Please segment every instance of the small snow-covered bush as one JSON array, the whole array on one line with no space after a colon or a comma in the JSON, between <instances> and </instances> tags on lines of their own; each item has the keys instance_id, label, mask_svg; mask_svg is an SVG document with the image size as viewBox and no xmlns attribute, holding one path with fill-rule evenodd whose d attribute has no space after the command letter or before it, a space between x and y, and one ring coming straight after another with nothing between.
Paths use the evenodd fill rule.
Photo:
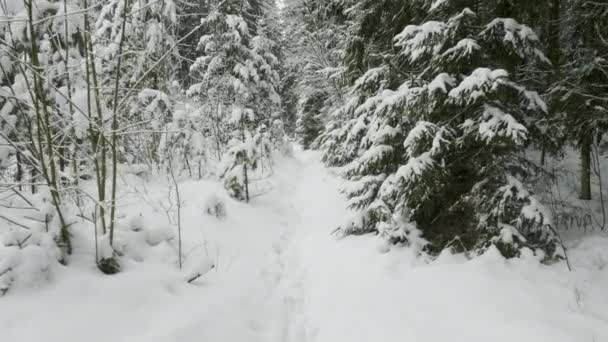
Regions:
<instances>
[{"instance_id":1,"label":"small snow-covered bush","mask_svg":"<svg viewBox=\"0 0 608 342\"><path fill-rule=\"evenodd\" d=\"M37 286L44 283L51 278L53 266L57 264L61 257L61 252L57 246L51 235L42 230L27 230L16 227L12 227L0 232L0 296L4 295L13 287L17 287L21 288L28 287Z\"/></svg>"},{"instance_id":2,"label":"small snow-covered bush","mask_svg":"<svg viewBox=\"0 0 608 342\"><path fill-rule=\"evenodd\" d=\"M221 219L225 218L227 214L225 202L219 197L217 195L213 194L206 200L205 205L205 211L207 215L213 216L217 218L217 219Z\"/></svg>"},{"instance_id":3,"label":"small snow-covered bush","mask_svg":"<svg viewBox=\"0 0 608 342\"><path fill-rule=\"evenodd\" d=\"M150 173L151 171L149 166L145 164L133 164L129 165L125 165L122 169L123 172L128 174L132 174L145 180L149 180Z\"/></svg>"},{"instance_id":4,"label":"small snow-covered bush","mask_svg":"<svg viewBox=\"0 0 608 342\"><path fill-rule=\"evenodd\" d=\"M469 199L482 215L479 221L477 239L477 250L483 252L490 246L496 246L504 257L519 257L524 248L530 249L547 261L563 258L564 253L557 235L554 230L550 211L544 206L530 193L526 190L523 184L513 177L507 176L504 180L494 179L482 183L475 187Z\"/></svg>"},{"instance_id":5,"label":"small snow-covered bush","mask_svg":"<svg viewBox=\"0 0 608 342\"><path fill-rule=\"evenodd\" d=\"M152 258L162 257L163 261L172 260L176 256L177 242L176 236L170 225L164 224L157 224L149 218L144 217L143 213L135 213L122 218L115 230L114 239L112 246L109 243L109 239L107 234L98 238L98 266L103 273L110 274L116 273L121 269L123 264L131 262L142 262Z\"/></svg>"}]
</instances>

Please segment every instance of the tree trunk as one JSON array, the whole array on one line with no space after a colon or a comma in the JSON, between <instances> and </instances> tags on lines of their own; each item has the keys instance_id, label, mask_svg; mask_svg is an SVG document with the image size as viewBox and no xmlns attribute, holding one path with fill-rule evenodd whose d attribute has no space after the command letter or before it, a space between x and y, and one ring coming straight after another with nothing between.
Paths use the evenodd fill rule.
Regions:
<instances>
[{"instance_id":1,"label":"tree trunk","mask_svg":"<svg viewBox=\"0 0 608 342\"><path fill-rule=\"evenodd\" d=\"M17 167L17 171L16 178L20 192L21 191L23 190L22 186L23 174L22 163L21 158L21 154L18 150L16 154Z\"/></svg>"},{"instance_id":2,"label":"tree trunk","mask_svg":"<svg viewBox=\"0 0 608 342\"><path fill-rule=\"evenodd\" d=\"M245 162L243 170L244 174L244 181L245 189L246 201L248 204L250 200L249 191L249 187L248 174L247 163Z\"/></svg>"},{"instance_id":3,"label":"tree trunk","mask_svg":"<svg viewBox=\"0 0 608 342\"><path fill-rule=\"evenodd\" d=\"M549 58L553 64L554 68L559 69L560 62L561 58L560 34L561 14L561 0L550 0L549 18L548 39L548 45L547 50Z\"/></svg>"},{"instance_id":4,"label":"tree trunk","mask_svg":"<svg viewBox=\"0 0 608 342\"><path fill-rule=\"evenodd\" d=\"M58 147L59 167L60 172L63 173L65 172L66 166L66 159L67 161L66 152L66 148L62 146L60 147Z\"/></svg>"},{"instance_id":5,"label":"tree trunk","mask_svg":"<svg viewBox=\"0 0 608 342\"><path fill-rule=\"evenodd\" d=\"M561 30L561 0L549 0L549 16L547 28L547 55L553 66L553 72L549 74L548 83L549 89L554 83L561 81L560 70L562 57L560 40ZM542 138L541 166L545 166L546 161L547 147L551 140L551 137L547 138L550 133L545 131ZM547 119L555 116L555 108L551 108Z\"/></svg>"},{"instance_id":6,"label":"tree trunk","mask_svg":"<svg viewBox=\"0 0 608 342\"><path fill-rule=\"evenodd\" d=\"M118 54L115 79L113 99L113 111L111 127L112 131L111 138L112 143L111 146L112 166L111 195L110 220L109 233L109 243L112 248L113 246L116 210L117 178L118 152L117 148L118 138L117 133L118 127L119 95L119 90L121 75L120 69L121 71L122 54L125 38L125 33L127 17L127 10L130 1L126 0L122 14L121 31L121 36L118 47Z\"/></svg>"},{"instance_id":7,"label":"tree trunk","mask_svg":"<svg viewBox=\"0 0 608 342\"><path fill-rule=\"evenodd\" d=\"M591 200L592 196L591 195L591 152L592 140L590 135L582 139L580 150L581 156L581 175L580 179L581 183L580 195L580 199L585 200Z\"/></svg>"},{"instance_id":8,"label":"tree trunk","mask_svg":"<svg viewBox=\"0 0 608 342\"><path fill-rule=\"evenodd\" d=\"M33 166L30 170L30 176L31 188L31 192L32 194L36 194L37 193L37 189L35 184L37 179L37 175L36 171L34 167Z\"/></svg>"},{"instance_id":9,"label":"tree trunk","mask_svg":"<svg viewBox=\"0 0 608 342\"><path fill-rule=\"evenodd\" d=\"M543 145L541 148L541 155L540 160L541 166L543 166L544 167L546 163L546 147Z\"/></svg>"},{"instance_id":10,"label":"tree trunk","mask_svg":"<svg viewBox=\"0 0 608 342\"><path fill-rule=\"evenodd\" d=\"M243 162L243 172L246 201L248 204L250 200L249 191L249 186L248 171L247 164L249 161L249 155L245 154ZM241 137L244 144L246 141L245 128L245 124L244 119L242 114L241 113L240 123Z\"/></svg>"}]
</instances>

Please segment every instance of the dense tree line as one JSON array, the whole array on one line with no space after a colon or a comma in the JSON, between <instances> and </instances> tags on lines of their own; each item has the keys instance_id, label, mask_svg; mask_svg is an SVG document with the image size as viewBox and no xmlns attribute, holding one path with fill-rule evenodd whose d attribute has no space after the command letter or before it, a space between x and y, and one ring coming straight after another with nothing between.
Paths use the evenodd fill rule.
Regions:
<instances>
[{"instance_id":1,"label":"dense tree line","mask_svg":"<svg viewBox=\"0 0 608 342\"><path fill-rule=\"evenodd\" d=\"M231 196L248 202L256 181L269 175L274 151L285 151L286 141L283 120L286 116L281 97L284 75L281 65L283 56L276 4L269 0L213 0L192 2L177 0L4 0L0 2L0 157L1 186L3 211L0 218L7 227L0 232L12 236L4 245L19 255L27 245L55 251L58 261L69 264L74 241L90 224L94 226L96 262L105 273L118 272L121 247L116 237L117 231L125 228L118 218L120 209L121 173L170 175L176 184L182 178L221 178ZM10 278L10 267L0 270L1 280ZM28 209L37 215L26 214Z\"/></svg>"},{"instance_id":2,"label":"dense tree line","mask_svg":"<svg viewBox=\"0 0 608 342\"><path fill-rule=\"evenodd\" d=\"M279 5L269 0L0 0L0 168L1 190L3 248L9 248L18 260L26 246L36 247L67 265L77 236L93 226L96 264L108 274L120 269L120 209L121 173L166 175L176 189L181 179L219 178L232 198L246 202L261 192L256 183L271 175L274 153L288 153L288 135L295 135L304 148L320 149L324 162L346 180L343 192L358 215L338 228L338 235L375 233L393 244L413 244L434 255L448 248L476 255L496 246L506 257L518 256L525 247L534 251L546 262L564 257L564 251L539 185L552 176L546 166L573 146L580 155L579 193L582 200L593 198L593 171L605 142L608 100L608 6L604 1L576 0L283 0ZM0 269L0 292L6 292L11 267Z\"/></svg>"},{"instance_id":3,"label":"dense tree line","mask_svg":"<svg viewBox=\"0 0 608 342\"><path fill-rule=\"evenodd\" d=\"M304 146L321 149L326 165L336 168L347 181L344 192L359 215L339 228L340 235L378 233L392 243L420 244L433 255L447 248L474 253L496 246L506 256L517 256L524 246L541 253L545 261L562 258L563 252L549 210L534 192L539 181L550 176L543 167L547 159L560 157L567 145L575 145L580 154L580 199L591 199L592 151L603 144L608 95L608 45L605 35L608 23L608 3L583 0L549 0L536 2L512 0L481 1L471 0L337 0L331 1L293 0L287 2L287 12L294 20L304 22L292 51L311 51L310 56L297 63L299 95L299 138Z\"/></svg>"}]
</instances>

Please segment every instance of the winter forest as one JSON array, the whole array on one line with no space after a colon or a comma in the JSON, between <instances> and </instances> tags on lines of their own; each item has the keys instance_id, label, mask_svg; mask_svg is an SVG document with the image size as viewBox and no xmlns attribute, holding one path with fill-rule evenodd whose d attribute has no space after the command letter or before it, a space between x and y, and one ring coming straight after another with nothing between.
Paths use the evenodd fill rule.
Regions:
<instances>
[{"instance_id":1,"label":"winter forest","mask_svg":"<svg viewBox=\"0 0 608 342\"><path fill-rule=\"evenodd\" d=\"M608 0L0 0L0 341L69 341L368 342L521 341L608 342Z\"/></svg>"}]
</instances>

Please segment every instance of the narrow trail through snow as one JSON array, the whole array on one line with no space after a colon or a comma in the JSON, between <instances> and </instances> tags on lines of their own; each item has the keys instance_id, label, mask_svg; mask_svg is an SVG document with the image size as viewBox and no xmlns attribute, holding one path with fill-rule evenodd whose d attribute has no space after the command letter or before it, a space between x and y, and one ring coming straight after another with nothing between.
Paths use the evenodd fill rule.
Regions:
<instances>
[{"instance_id":1,"label":"narrow trail through snow","mask_svg":"<svg viewBox=\"0 0 608 342\"><path fill-rule=\"evenodd\" d=\"M38 289L28 289L0 299L0 341L115 342L172 342L206 341L229 342L304 342L306 328L302 316L302 273L295 247L301 231L332 227L344 205L336 187L314 154L295 150L294 156L280 160L275 164L275 173L271 179L272 190L246 204L230 200L218 182L188 182L180 186L184 203L182 214L184 245L187 261L202 256L211 258L216 267L193 285L185 284L183 274L175 269L175 250L168 247L143 249L138 261L126 262L123 272L111 277L100 275L91 262L93 255L81 255L76 259L82 262L55 270L55 278ZM154 232L157 227L166 227L166 219L159 203L166 198L167 187L153 182L137 190L146 198L125 196L126 213L143 216L146 228ZM205 214L205 203L211 196L218 196L226 201L227 215L225 219L219 219Z\"/></svg>"},{"instance_id":2,"label":"narrow trail through snow","mask_svg":"<svg viewBox=\"0 0 608 342\"><path fill-rule=\"evenodd\" d=\"M217 249L219 257L217 270L210 273L203 283L201 292L191 295L206 302L213 296L208 293L209 288L216 290L218 298L214 298L212 303L219 303L202 315L192 317L192 323L203 329L203 339L225 342L257 341L262 342L306 342L308 326L303 314L304 298L304 268L300 261L300 241L310 234L321 232L324 240L331 240L330 232L344 217L344 199L339 195L336 179L329 174L319 161L316 153L296 150L293 157L283 159L277 162L272 179L271 191L254 199L251 204L232 203L229 207L228 220L219 228L203 229L203 237ZM194 217L188 225L194 225ZM197 194L189 194L190 199Z\"/></svg>"}]
</instances>

